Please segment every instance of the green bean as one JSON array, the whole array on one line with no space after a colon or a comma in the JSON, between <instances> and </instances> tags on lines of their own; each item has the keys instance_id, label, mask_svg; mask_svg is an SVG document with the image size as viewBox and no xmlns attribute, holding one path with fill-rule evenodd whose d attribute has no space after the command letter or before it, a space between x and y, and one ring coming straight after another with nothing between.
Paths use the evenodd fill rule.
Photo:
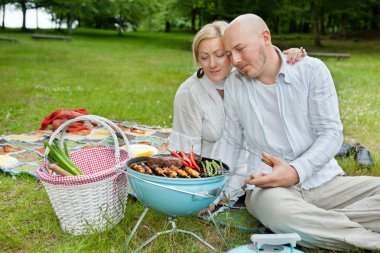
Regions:
<instances>
[{"instance_id":1,"label":"green bean","mask_svg":"<svg viewBox=\"0 0 380 253\"><path fill-rule=\"evenodd\" d=\"M220 166L220 171L222 175L224 172L224 168L223 164L221 160L219 160Z\"/></svg>"},{"instance_id":2,"label":"green bean","mask_svg":"<svg viewBox=\"0 0 380 253\"><path fill-rule=\"evenodd\" d=\"M212 164L215 170L215 175L217 175L221 174L221 172L219 164L214 160L213 159Z\"/></svg>"},{"instance_id":3,"label":"green bean","mask_svg":"<svg viewBox=\"0 0 380 253\"><path fill-rule=\"evenodd\" d=\"M205 161L207 173L209 177L210 176L211 178L212 174L212 170L211 170L209 161Z\"/></svg>"},{"instance_id":4,"label":"green bean","mask_svg":"<svg viewBox=\"0 0 380 253\"><path fill-rule=\"evenodd\" d=\"M203 161L201 161L201 163L204 173L207 178L208 175L208 170L207 172L206 167Z\"/></svg>"}]
</instances>

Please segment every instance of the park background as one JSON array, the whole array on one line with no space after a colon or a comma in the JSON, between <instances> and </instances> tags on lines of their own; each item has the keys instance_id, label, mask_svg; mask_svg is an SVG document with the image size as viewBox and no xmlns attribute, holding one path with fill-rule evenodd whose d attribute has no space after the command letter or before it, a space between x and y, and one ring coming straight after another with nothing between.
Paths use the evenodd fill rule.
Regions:
<instances>
[{"instance_id":1,"label":"park background","mask_svg":"<svg viewBox=\"0 0 380 253\"><path fill-rule=\"evenodd\" d=\"M341 116L344 126L345 142L354 143L359 142L371 152L376 166L368 170L357 166L352 157L338 160L348 175L379 175L380 139L380 74L380 0L357 1L297 0L292 1L280 0L235 1L219 0L208 1L152 0L128 0L8 1L0 0L0 135L28 133L37 129L42 119L56 109L86 108L91 113L115 120L131 121L154 126L171 127L174 97L177 87L194 72L191 55L191 41L196 31L205 24L218 19L229 21L241 13L255 13L263 17L271 30L273 43L283 49L303 46L311 54L318 52L351 54L347 59L322 58L332 73L339 99ZM76 237L62 232L45 192L36 190L38 183L34 178L0 173L0 214L3 218L0 222L0 252L119 252L123 250L123 243L144 208L137 202L128 202L125 219L112 230L94 235ZM147 247L146 252L206 252L206 248L195 240L175 234L157 240ZM195 231L215 245L223 247L212 225L193 217L178 218L178 225L185 229ZM167 225L165 217L152 211L143 224L144 230L134 242L136 246ZM51 16L54 29L28 28L26 18L35 19L34 15L25 15L34 9ZM233 246L248 243L249 233L228 227L223 230ZM16 8L21 11L21 26L14 28L5 27L8 8ZM71 40L32 40L34 34L70 36Z\"/></svg>"}]
</instances>

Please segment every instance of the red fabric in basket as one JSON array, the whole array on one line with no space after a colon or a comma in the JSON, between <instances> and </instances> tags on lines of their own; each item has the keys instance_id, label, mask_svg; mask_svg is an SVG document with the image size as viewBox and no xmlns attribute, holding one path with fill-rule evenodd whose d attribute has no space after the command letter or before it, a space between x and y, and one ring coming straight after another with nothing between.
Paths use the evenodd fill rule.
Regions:
<instances>
[{"instance_id":1,"label":"red fabric in basket","mask_svg":"<svg viewBox=\"0 0 380 253\"><path fill-rule=\"evenodd\" d=\"M63 185L70 186L86 184L106 179L116 174L122 174L122 172L116 170L115 151L114 147L101 147L99 148L85 149L74 152L70 154L70 158L74 163L85 175L79 176L62 176L48 173L45 169L46 163L44 163L37 169L36 173L42 182L46 182L55 185ZM123 166L127 163L125 162L134 156L125 150L120 149L120 164Z\"/></svg>"}]
</instances>

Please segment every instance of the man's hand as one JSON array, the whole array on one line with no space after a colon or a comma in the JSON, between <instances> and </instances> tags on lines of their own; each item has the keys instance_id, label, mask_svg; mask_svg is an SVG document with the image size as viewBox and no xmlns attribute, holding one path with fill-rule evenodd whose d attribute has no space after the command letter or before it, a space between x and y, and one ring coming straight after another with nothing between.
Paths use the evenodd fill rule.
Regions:
<instances>
[{"instance_id":1,"label":"man's hand","mask_svg":"<svg viewBox=\"0 0 380 253\"><path fill-rule=\"evenodd\" d=\"M213 212L214 211L216 206L215 205L214 203L211 203L208 208L210 211L211 212ZM207 214L207 208L200 210L198 213L199 216L201 216L205 214L206 212Z\"/></svg>"},{"instance_id":2,"label":"man's hand","mask_svg":"<svg viewBox=\"0 0 380 253\"><path fill-rule=\"evenodd\" d=\"M261 173L259 175L255 175L253 179L246 180L245 183L248 184L252 184L258 187L263 188L284 187L288 187L295 184L299 183L299 178L298 174L294 168L279 158L275 156L263 152L263 156L273 162L273 170L271 174L267 174Z\"/></svg>"}]
</instances>

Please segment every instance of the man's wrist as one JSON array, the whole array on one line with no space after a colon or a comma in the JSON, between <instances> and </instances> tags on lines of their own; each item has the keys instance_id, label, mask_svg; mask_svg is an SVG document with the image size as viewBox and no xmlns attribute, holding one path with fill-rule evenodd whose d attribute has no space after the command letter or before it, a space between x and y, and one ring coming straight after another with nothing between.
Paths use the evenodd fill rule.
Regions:
<instances>
[{"instance_id":1,"label":"man's wrist","mask_svg":"<svg viewBox=\"0 0 380 253\"><path fill-rule=\"evenodd\" d=\"M300 180L300 177L299 177L297 169L292 165L289 166L294 170L294 173L295 177L293 178L297 181L292 185L296 185L299 184Z\"/></svg>"}]
</instances>

